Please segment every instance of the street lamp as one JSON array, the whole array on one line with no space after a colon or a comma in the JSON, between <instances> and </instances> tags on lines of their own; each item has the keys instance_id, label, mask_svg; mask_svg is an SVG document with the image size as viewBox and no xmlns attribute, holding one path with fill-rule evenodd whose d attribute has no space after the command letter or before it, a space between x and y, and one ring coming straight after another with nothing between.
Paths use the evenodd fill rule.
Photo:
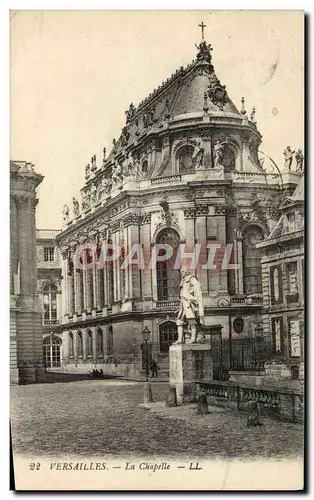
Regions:
<instances>
[{"instance_id":1,"label":"street lamp","mask_svg":"<svg viewBox=\"0 0 314 500\"><path fill-rule=\"evenodd\" d=\"M229 343L229 368L231 371L232 367L232 329L231 308L231 301L224 297L221 297L217 302L217 306L220 307L228 307L228 315Z\"/></svg>"},{"instance_id":2,"label":"street lamp","mask_svg":"<svg viewBox=\"0 0 314 500\"><path fill-rule=\"evenodd\" d=\"M148 382L148 377L149 373L148 368L148 353L147 344L150 337L150 333L151 333L147 326L146 325L142 332L143 340L143 341L145 345L145 359L146 377L146 382Z\"/></svg>"}]
</instances>

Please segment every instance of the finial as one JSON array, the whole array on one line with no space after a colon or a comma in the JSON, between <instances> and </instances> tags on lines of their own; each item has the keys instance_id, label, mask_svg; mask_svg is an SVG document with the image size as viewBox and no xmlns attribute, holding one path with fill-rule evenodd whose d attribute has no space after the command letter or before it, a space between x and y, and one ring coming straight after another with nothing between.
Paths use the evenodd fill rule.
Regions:
<instances>
[{"instance_id":1,"label":"finial","mask_svg":"<svg viewBox=\"0 0 314 500\"><path fill-rule=\"evenodd\" d=\"M250 115L250 119L252 123L256 124L256 120L255 118L256 114L256 110L254 106L253 105L252 111Z\"/></svg>"},{"instance_id":2,"label":"finial","mask_svg":"<svg viewBox=\"0 0 314 500\"><path fill-rule=\"evenodd\" d=\"M245 100L243 96L241 99L241 111L240 111L243 116L247 115L246 114L245 105Z\"/></svg>"},{"instance_id":3,"label":"finial","mask_svg":"<svg viewBox=\"0 0 314 500\"><path fill-rule=\"evenodd\" d=\"M202 34L202 40L205 40L204 35L204 28L208 27L203 23L203 22L202 20L201 24L197 25L201 28Z\"/></svg>"},{"instance_id":4,"label":"finial","mask_svg":"<svg viewBox=\"0 0 314 500\"><path fill-rule=\"evenodd\" d=\"M116 145L116 139L114 138L112 142L113 143L113 147L117 146Z\"/></svg>"},{"instance_id":5,"label":"finial","mask_svg":"<svg viewBox=\"0 0 314 500\"><path fill-rule=\"evenodd\" d=\"M105 163L106 159L106 147L104 147L103 150L103 163Z\"/></svg>"}]
</instances>

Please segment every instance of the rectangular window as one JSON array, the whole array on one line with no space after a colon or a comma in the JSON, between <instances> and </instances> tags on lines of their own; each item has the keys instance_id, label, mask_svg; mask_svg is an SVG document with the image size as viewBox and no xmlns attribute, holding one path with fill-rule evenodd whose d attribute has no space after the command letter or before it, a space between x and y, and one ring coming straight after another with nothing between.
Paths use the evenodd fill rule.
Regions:
<instances>
[{"instance_id":1,"label":"rectangular window","mask_svg":"<svg viewBox=\"0 0 314 500\"><path fill-rule=\"evenodd\" d=\"M277 318L273 318L272 321L272 325L273 347L273 351L274 353L279 354L283 353L284 346L283 343L283 320L282 316Z\"/></svg>"},{"instance_id":2,"label":"rectangular window","mask_svg":"<svg viewBox=\"0 0 314 500\"><path fill-rule=\"evenodd\" d=\"M271 296L271 300L272 304L278 304L282 303L282 277L281 266L272 266L270 269L270 280Z\"/></svg>"},{"instance_id":3,"label":"rectangular window","mask_svg":"<svg viewBox=\"0 0 314 500\"><path fill-rule=\"evenodd\" d=\"M54 254L55 250L54 247L44 247L44 262L47 262L54 261Z\"/></svg>"},{"instance_id":4,"label":"rectangular window","mask_svg":"<svg viewBox=\"0 0 314 500\"><path fill-rule=\"evenodd\" d=\"M290 294L298 293L298 288L297 269L297 264L296 262L292 262L287 265L288 281L288 289Z\"/></svg>"},{"instance_id":5,"label":"rectangular window","mask_svg":"<svg viewBox=\"0 0 314 500\"><path fill-rule=\"evenodd\" d=\"M295 213L293 212L288 214L287 213L288 225L288 231L291 232L295 232L296 230L296 222Z\"/></svg>"},{"instance_id":6,"label":"rectangular window","mask_svg":"<svg viewBox=\"0 0 314 500\"><path fill-rule=\"evenodd\" d=\"M290 356L293 357L300 357L300 325L299 318L297 317L289 317L288 320L288 330L289 336L290 352Z\"/></svg>"}]
</instances>

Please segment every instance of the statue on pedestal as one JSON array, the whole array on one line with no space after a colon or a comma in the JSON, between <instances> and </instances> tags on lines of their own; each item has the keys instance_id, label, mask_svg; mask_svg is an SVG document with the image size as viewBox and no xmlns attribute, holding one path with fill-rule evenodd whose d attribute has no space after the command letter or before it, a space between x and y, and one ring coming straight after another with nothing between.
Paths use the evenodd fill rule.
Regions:
<instances>
[{"instance_id":1,"label":"statue on pedestal","mask_svg":"<svg viewBox=\"0 0 314 500\"><path fill-rule=\"evenodd\" d=\"M177 322L176 320L178 331L178 339L174 344L181 344L185 343L185 333L184 328L188 328L191 333L191 338L189 343L197 343L197 331L200 326L204 324L204 313L201 288L200 284L197 278L191 274L190 270L181 270L180 297L180 305L178 313Z\"/></svg>"}]
</instances>

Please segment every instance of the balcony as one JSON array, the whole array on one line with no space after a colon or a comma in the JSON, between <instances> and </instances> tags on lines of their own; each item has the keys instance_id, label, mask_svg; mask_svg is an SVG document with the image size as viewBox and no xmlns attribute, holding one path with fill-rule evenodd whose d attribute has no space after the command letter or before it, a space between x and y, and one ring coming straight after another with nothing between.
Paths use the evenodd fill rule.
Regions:
<instances>
[{"instance_id":1,"label":"balcony","mask_svg":"<svg viewBox=\"0 0 314 500\"><path fill-rule=\"evenodd\" d=\"M54 319L52 320L43 320L43 322L44 326L57 325L59 324L59 319Z\"/></svg>"},{"instance_id":2,"label":"balcony","mask_svg":"<svg viewBox=\"0 0 314 500\"><path fill-rule=\"evenodd\" d=\"M257 295L249 296L231 296L231 305L245 305L249 306L256 305L262 305L263 303L263 298L261 294L255 294Z\"/></svg>"},{"instance_id":3,"label":"balcony","mask_svg":"<svg viewBox=\"0 0 314 500\"><path fill-rule=\"evenodd\" d=\"M165 300L163 301L159 300L158 302L157 300L156 307L158 309L165 309L169 310L169 309L173 310L177 310L179 308L180 302L175 300Z\"/></svg>"}]
</instances>

